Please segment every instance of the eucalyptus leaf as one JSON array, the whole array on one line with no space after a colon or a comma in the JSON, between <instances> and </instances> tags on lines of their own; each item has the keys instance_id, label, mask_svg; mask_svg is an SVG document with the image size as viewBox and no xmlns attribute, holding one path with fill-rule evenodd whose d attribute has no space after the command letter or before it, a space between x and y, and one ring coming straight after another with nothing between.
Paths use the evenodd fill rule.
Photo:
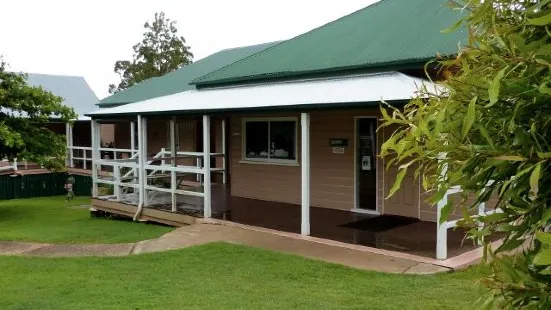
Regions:
<instances>
[{"instance_id":1,"label":"eucalyptus leaf","mask_svg":"<svg viewBox=\"0 0 551 310\"><path fill-rule=\"evenodd\" d=\"M550 24L551 24L551 13L550 13L543 16L535 18L529 19L528 18L528 23L532 25L544 26Z\"/></svg>"},{"instance_id":2,"label":"eucalyptus leaf","mask_svg":"<svg viewBox=\"0 0 551 310\"><path fill-rule=\"evenodd\" d=\"M497 101L499 96L501 81L504 75L507 68L504 68L499 71L498 72L491 82L488 91L490 103L485 107L490 107L494 105Z\"/></svg>"},{"instance_id":3,"label":"eucalyptus leaf","mask_svg":"<svg viewBox=\"0 0 551 310\"><path fill-rule=\"evenodd\" d=\"M407 169L401 169L398 173L396 177L396 179L393 185L390 190L387 198L392 196L395 192L399 190L402 182L407 172Z\"/></svg>"},{"instance_id":4,"label":"eucalyptus leaf","mask_svg":"<svg viewBox=\"0 0 551 310\"><path fill-rule=\"evenodd\" d=\"M463 125L461 133L461 138L465 140L465 138L469 132L475 120L476 107L477 97L475 96L470 102L468 106L467 112L463 120Z\"/></svg>"},{"instance_id":5,"label":"eucalyptus leaf","mask_svg":"<svg viewBox=\"0 0 551 310\"><path fill-rule=\"evenodd\" d=\"M541 168L542 164L540 163L536 165L530 177L530 190L533 195L536 196L538 195L539 187L539 183L541 171Z\"/></svg>"}]
</instances>

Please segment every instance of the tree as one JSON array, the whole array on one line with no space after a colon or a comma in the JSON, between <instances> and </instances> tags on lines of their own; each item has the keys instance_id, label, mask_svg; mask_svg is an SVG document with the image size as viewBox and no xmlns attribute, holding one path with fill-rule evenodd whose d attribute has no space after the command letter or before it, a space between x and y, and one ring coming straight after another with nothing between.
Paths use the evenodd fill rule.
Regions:
<instances>
[{"instance_id":1,"label":"tree","mask_svg":"<svg viewBox=\"0 0 551 310\"><path fill-rule=\"evenodd\" d=\"M391 163L401 165L394 191L398 188L407 169L414 169L425 189L432 192L431 203L439 201L451 187L460 186L464 192L461 199L449 202L442 214L449 214L455 206L472 213L481 202L489 202L491 197L498 197L496 206L503 211L492 215L471 217L466 215L462 222L473 238L481 239L497 231L505 234L504 243L495 250L486 245L489 258L487 277L482 281L489 289L489 297L485 306L512 309L551 309L551 235L549 231L551 218L551 0L466 0L453 5L465 12L465 16L452 29L467 27L471 38L455 58L436 60L444 78L441 90L431 91L426 87L402 110L390 107L382 108L385 126L400 126L382 147L382 156L389 156ZM480 232L476 228L479 222L486 226ZM468 203L467 197L476 197L474 203ZM510 250L521 250L522 253L511 254Z\"/></svg>"},{"instance_id":2,"label":"tree","mask_svg":"<svg viewBox=\"0 0 551 310\"><path fill-rule=\"evenodd\" d=\"M164 12L154 14L156 15L152 22L146 22L144 26L146 30L143 35L143 40L139 43L133 46L134 53L132 61L123 60L115 62L114 72L119 74L121 81L118 85L111 84L109 87L109 93L116 93L150 78L161 76L192 63L193 55L190 50L190 46L187 46L184 37L177 35L176 22L166 18Z\"/></svg>"},{"instance_id":3,"label":"tree","mask_svg":"<svg viewBox=\"0 0 551 310\"><path fill-rule=\"evenodd\" d=\"M65 137L54 133L45 126L52 117L67 122L78 117L73 109L62 104L63 99L45 90L41 87L34 87L27 84L25 75L6 71L6 64L0 56L0 159L6 158L11 159L17 158L27 160L41 164L50 169L59 170L64 166L63 162L66 156L66 146Z\"/></svg>"}]
</instances>

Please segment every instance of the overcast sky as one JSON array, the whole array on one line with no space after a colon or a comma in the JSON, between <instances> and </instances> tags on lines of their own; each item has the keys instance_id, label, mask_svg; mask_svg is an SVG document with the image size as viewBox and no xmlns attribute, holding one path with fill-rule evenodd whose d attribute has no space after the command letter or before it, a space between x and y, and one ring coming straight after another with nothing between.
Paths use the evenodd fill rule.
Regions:
<instances>
[{"instance_id":1,"label":"overcast sky","mask_svg":"<svg viewBox=\"0 0 551 310\"><path fill-rule=\"evenodd\" d=\"M291 0L268 1L248 0L199 0L195 1L161 0L146 1L130 0L99 0L87 1L65 0L2 0L0 15L0 55L5 56L11 70L38 73L60 74L84 76L100 99L108 95L108 84L118 82L118 75L112 72L116 60L132 59L132 46L141 40L144 21L153 19L155 12L164 11L168 17L177 22L179 34L183 35L195 56L195 60L205 57L222 49L288 39L367 6L377 0L343 0L339 1Z\"/></svg>"}]
</instances>

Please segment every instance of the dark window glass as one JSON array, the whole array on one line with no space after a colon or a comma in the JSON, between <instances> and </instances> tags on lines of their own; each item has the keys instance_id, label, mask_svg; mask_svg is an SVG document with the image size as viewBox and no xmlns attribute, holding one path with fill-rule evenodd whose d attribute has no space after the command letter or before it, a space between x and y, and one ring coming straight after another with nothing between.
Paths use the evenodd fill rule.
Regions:
<instances>
[{"instance_id":1,"label":"dark window glass","mask_svg":"<svg viewBox=\"0 0 551 310\"><path fill-rule=\"evenodd\" d=\"M296 158L295 150L296 142L295 140L296 136L296 122L292 121L271 121L270 124L270 158L275 159L295 160Z\"/></svg>"},{"instance_id":2,"label":"dark window glass","mask_svg":"<svg viewBox=\"0 0 551 310\"><path fill-rule=\"evenodd\" d=\"M247 121L245 127L246 133L245 150L246 150L245 157L251 159L263 158L267 159L269 150L268 151L269 141L268 126L268 122L264 121Z\"/></svg>"}]
</instances>

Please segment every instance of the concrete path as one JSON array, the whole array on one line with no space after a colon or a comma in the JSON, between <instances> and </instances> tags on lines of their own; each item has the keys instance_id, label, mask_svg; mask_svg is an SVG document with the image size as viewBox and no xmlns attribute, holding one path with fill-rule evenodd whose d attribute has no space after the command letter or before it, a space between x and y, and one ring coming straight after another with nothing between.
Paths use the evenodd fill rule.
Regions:
<instances>
[{"instance_id":1,"label":"concrete path","mask_svg":"<svg viewBox=\"0 0 551 310\"><path fill-rule=\"evenodd\" d=\"M340 264L360 269L394 273L427 274L450 271L450 269L432 264L401 258L390 257L385 255L352 249L279 235L267 232L250 230L237 227L208 224L196 224L177 229L159 238L134 243L122 244L63 245L55 244L42 244L7 242L0 242L0 255L13 255L59 257L90 256L122 256L165 251L177 249L214 242L226 242L254 247L291 254L328 262Z\"/></svg>"}]
</instances>

